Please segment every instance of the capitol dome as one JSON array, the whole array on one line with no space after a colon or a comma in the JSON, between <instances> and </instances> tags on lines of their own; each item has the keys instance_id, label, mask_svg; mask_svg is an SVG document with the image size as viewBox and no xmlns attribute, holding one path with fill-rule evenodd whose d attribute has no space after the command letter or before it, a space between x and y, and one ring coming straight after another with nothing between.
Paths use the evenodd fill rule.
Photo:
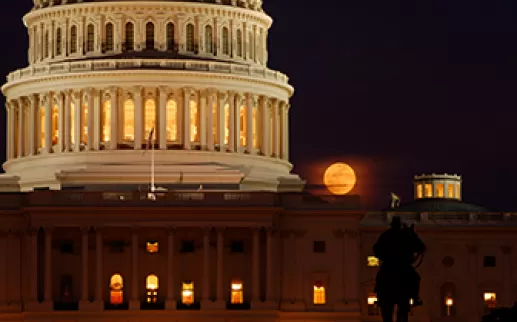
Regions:
<instances>
[{"instance_id":1,"label":"capitol dome","mask_svg":"<svg viewBox=\"0 0 517 322\"><path fill-rule=\"evenodd\" d=\"M94 189L125 186L131 187L149 185L155 176L157 186L176 189L193 188L281 191L302 189L303 183L298 176L290 173L292 165L289 161L289 99L294 93L286 75L268 68L267 36L273 20L261 10L262 0L164 1L127 1L34 0L34 9L23 18L29 34L28 67L12 72L2 90L7 100L8 128L8 147L7 160L3 166L8 176L17 181L21 190L28 191L38 188L62 189L71 188ZM154 152L145 153L148 148Z\"/></svg>"}]
</instances>

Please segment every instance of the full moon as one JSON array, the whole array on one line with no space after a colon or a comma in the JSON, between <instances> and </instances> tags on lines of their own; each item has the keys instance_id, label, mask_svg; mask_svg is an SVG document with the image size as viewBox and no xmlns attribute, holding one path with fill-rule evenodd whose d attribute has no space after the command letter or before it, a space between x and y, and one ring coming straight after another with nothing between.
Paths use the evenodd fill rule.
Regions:
<instances>
[{"instance_id":1,"label":"full moon","mask_svg":"<svg viewBox=\"0 0 517 322\"><path fill-rule=\"evenodd\" d=\"M326 169L323 179L325 185L330 192L335 195L344 195L350 192L354 187L356 183L356 175L354 171L348 164L344 163L334 163Z\"/></svg>"}]
</instances>

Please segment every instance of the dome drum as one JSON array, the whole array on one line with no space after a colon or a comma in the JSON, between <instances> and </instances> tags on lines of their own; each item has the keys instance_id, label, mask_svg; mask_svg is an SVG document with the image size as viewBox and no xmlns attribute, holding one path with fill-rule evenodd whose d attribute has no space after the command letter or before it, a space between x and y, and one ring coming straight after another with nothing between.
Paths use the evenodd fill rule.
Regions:
<instances>
[{"instance_id":1,"label":"dome drum","mask_svg":"<svg viewBox=\"0 0 517 322\"><path fill-rule=\"evenodd\" d=\"M434 198L450 199L461 200L461 176L454 174L433 174L427 175L423 174L419 176L415 176L414 185L415 199Z\"/></svg>"}]
</instances>

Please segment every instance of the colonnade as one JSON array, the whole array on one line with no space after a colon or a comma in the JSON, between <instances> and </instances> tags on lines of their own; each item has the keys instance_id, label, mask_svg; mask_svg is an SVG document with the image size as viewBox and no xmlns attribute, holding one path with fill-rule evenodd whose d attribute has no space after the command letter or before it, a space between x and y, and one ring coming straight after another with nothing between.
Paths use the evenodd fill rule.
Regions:
<instances>
[{"instance_id":1,"label":"colonnade","mask_svg":"<svg viewBox=\"0 0 517 322\"><path fill-rule=\"evenodd\" d=\"M259 95L213 89L175 88L164 87L150 88L137 86L130 88L111 87L100 89L95 88L75 89L53 92L40 93L9 100L6 104L8 124L7 129L8 147L7 156L8 160L30 156L54 153L126 149L144 150L152 131L152 141L156 148L163 150L172 149L199 150L253 154L288 160L289 143L288 138L288 117L289 105L286 101Z\"/></svg>"},{"instance_id":2,"label":"colonnade","mask_svg":"<svg viewBox=\"0 0 517 322\"><path fill-rule=\"evenodd\" d=\"M95 277L89 276L89 236L90 228L81 228L81 263L80 302L89 302L89 283L95 282L94 302L104 302L103 293L109 286L103 273L103 234L102 229L95 229ZM167 232L167 252L166 301L177 301L176 284L177 270L174 265L176 234L176 229L170 227ZM52 229L47 228L44 233L43 278L43 300L48 303L53 301L52 278ZM37 229L29 232L28 239L30 263L29 268L29 302L36 302L38 298L38 236ZM260 228L252 228L252 264L251 303L260 302L260 274L261 269L260 256ZM138 264L139 264L139 244L140 240L137 228L131 230L131 289L129 302L141 302L140 295ZM229 290L223 282L224 236L224 228L216 228L217 243L216 250L216 301L225 303L225 291ZM210 236L212 228L203 228L203 272L201 298L201 302L210 300ZM265 291L266 301L270 302L274 300L273 287L273 251L274 235L272 229L266 228L266 287Z\"/></svg>"}]
</instances>

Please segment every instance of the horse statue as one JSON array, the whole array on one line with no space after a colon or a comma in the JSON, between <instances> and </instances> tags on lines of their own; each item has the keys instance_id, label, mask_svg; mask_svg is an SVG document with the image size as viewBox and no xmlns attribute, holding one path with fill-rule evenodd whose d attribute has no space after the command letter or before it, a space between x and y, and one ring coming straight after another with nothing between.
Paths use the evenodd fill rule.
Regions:
<instances>
[{"instance_id":1,"label":"horse statue","mask_svg":"<svg viewBox=\"0 0 517 322\"><path fill-rule=\"evenodd\" d=\"M395 216L392 220L391 228L382 234L374 246L374 254L381 262L381 266L377 275L376 280L375 290L378 300L377 304L380 308L382 317L384 322L393 322L393 313L397 305L397 322L407 322L411 306L423 305L419 297L420 277L416 270L421 264L423 260L423 256L426 247L414 230L414 224L409 228L406 224L402 225L400 218Z\"/></svg>"}]
</instances>

